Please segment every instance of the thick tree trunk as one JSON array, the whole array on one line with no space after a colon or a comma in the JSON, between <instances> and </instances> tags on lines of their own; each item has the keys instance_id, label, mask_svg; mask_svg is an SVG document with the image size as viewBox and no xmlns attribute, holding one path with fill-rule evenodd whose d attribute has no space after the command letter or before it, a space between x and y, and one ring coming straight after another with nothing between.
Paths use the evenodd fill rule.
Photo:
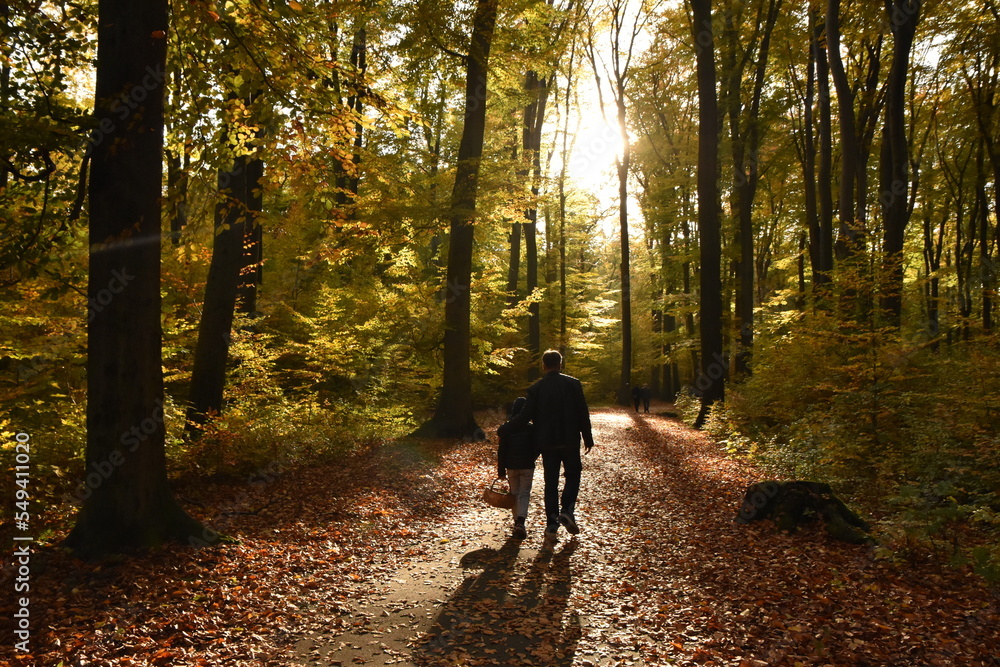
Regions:
<instances>
[{"instance_id":1,"label":"thick tree trunk","mask_svg":"<svg viewBox=\"0 0 1000 667\"><path fill-rule=\"evenodd\" d=\"M902 308L903 268L903 246L910 210L908 205L909 165L909 152L905 124L906 102L905 89L909 66L909 57L919 19L920 0L886 0L886 12L894 37L892 64L889 74L885 118L883 181L881 199L883 210L883 245L885 268L890 278L882 300L882 309L891 323L897 328L900 324Z\"/></svg>"},{"instance_id":2,"label":"thick tree trunk","mask_svg":"<svg viewBox=\"0 0 1000 667\"><path fill-rule=\"evenodd\" d=\"M164 90L168 3L164 0L136 3L125 0L100 0L95 114L101 126L113 129L93 145L89 194L90 242L87 372L87 441L84 504L65 544L80 556L89 557L157 545L169 540L200 543L217 541L219 535L204 529L177 504L167 483L162 379L160 269Z\"/></svg>"},{"instance_id":3,"label":"thick tree trunk","mask_svg":"<svg viewBox=\"0 0 1000 667\"><path fill-rule=\"evenodd\" d=\"M693 33L697 57L697 68L699 111L698 205L698 220L700 243L701 277L700 321L701 333L701 369L696 385L701 394L701 408L695 426L703 426L712 405L723 399L726 364L722 351L721 232L719 214L718 167L719 126L711 0L690 0L693 13Z\"/></svg>"},{"instance_id":4,"label":"thick tree trunk","mask_svg":"<svg viewBox=\"0 0 1000 667\"><path fill-rule=\"evenodd\" d=\"M433 417L416 431L415 435L443 437L474 437L478 430L473 413L470 360L471 346L471 285L475 214L480 159L482 155L485 131L488 61L497 13L498 0L478 0L472 28L467 66L465 101L465 121L459 148L455 182L451 203L450 237L446 289L443 386L439 403Z\"/></svg>"}]
</instances>

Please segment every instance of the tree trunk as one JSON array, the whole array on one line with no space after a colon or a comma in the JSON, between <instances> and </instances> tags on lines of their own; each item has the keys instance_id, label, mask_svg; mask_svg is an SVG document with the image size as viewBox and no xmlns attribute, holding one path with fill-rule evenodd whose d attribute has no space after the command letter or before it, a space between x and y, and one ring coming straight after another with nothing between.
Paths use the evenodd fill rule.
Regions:
<instances>
[{"instance_id":1,"label":"tree trunk","mask_svg":"<svg viewBox=\"0 0 1000 667\"><path fill-rule=\"evenodd\" d=\"M749 362L753 344L755 283L754 276L754 250L753 205L760 176L759 161L759 150L762 133L759 118L760 103L766 78L770 41L782 0L769 0L757 55L750 103L744 124L741 97L743 67L736 64L738 44L734 33L731 45L733 68L728 102L732 140L734 191L738 222L738 241L740 256L737 266L736 301L736 320L738 328L740 348L736 356L736 372L740 377L750 373ZM758 31L760 26L758 13Z\"/></svg>"},{"instance_id":2,"label":"tree trunk","mask_svg":"<svg viewBox=\"0 0 1000 667\"><path fill-rule=\"evenodd\" d=\"M692 247L689 220L692 216L693 212L690 205L690 194L686 189L683 196L683 216L681 224L684 243L684 257L691 257ZM685 296L685 305L691 306L692 298L692 289L691 285L692 271L691 262L686 258L682 265L682 274L683 292ZM684 323L687 336L693 341L698 334L692 309L686 308ZM700 365L698 350L698 346L690 345L690 351L691 381L694 382Z\"/></svg>"},{"instance_id":3,"label":"tree trunk","mask_svg":"<svg viewBox=\"0 0 1000 667\"><path fill-rule=\"evenodd\" d=\"M528 222L523 223L525 242L526 276L526 290L529 297L533 294L538 286L538 261L536 215L538 209L532 208L529 212ZM528 326L528 349L534 361L540 359L540 328L539 305L538 301L529 302ZM532 364L529 370L529 377L534 377L537 373L537 364Z\"/></svg>"},{"instance_id":4,"label":"tree trunk","mask_svg":"<svg viewBox=\"0 0 1000 667\"><path fill-rule=\"evenodd\" d=\"M943 215L935 239L932 218L933 209L927 206L923 210L923 248L924 270L929 278L925 285L925 292L928 334L936 339L940 328L939 322L940 302L940 280L938 272L941 267L941 259L947 222L950 216L947 206ZM933 349L937 351L937 340L933 344Z\"/></svg>"},{"instance_id":5,"label":"tree trunk","mask_svg":"<svg viewBox=\"0 0 1000 667\"><path fill-rule=\"evenodd\" d=\"M264 162L260 154L246 158L245 207L244 238L242 251L243 259L241 265L237 294L237 308L240 313L252 316L257 314L258 289L262 282L263 254L263 234L260 219L263 209L263 192ZM258 148L263 135L263 129L257 131L256 137ZM259 93L253 97L259 98Z\"/></svg>"},{"instance_id":6,"label":"tree trunk","mask_svg":"<svg viewBox=\"0 0 1000 667\"><path fill-rule=\"evenodd\" d=\"M363 24L355 32L354 41L350 57L350 61L356 81L353 94L348 96L348 106L353 110L355 115L353 149L347 183L350 200L349 220L357 217L356 200L359 192L360 176L361 152L364 136L364 127L360 120L363 115L363 108L365 85L364 78L367 71L367 31Z\"/></svg>"},{"instance_id":7,"label":"tree trunk","mask_svg":"<svg viewBox=\"0 0 1000 667\"><path fill-rule=\"evenodd\" d=\"M816 146L814 128L814 104L817 39L815 27L815 13L810 11L810 45L806 75L805 92L802 99L803 113L803 137L801 145L801 164L803 177L806 226L808 233L808 248L813 287L821 282L822 266L820 251L821 243L817 197L816 162Z\"/></svg>"},{"instance_id":8,"label":"tree trunk","mask_svg":"<svg viewBox=\"0 0 1000 667\"><path fill-rule=\"evenodd\" d=\"M164 436L160 274L164 88L169 4L164 0L136 3L123 0L99 1L97 79L95 113L101 127L113 127L103 140L93 144L89 194L90 244L88 298L86 496L76 524L64 543L80 556L89 557L158 545L169 540L204 543L217 541L220 537L191 518L174 499L167 480ZM122 91L128 91L125 103L121 101Z\"/></svg>"},{"instance_id":9,"label":"tree trunk","mask_svg":"<svg viewBox=\"0 0 1000 667\"><path fill-rule=\"evenodd\" d=\"M620 258L622 329L622 349L620 379L616 402L621 405L629 405L631 401L630 385L632 361L632 329L630 263L628 210L628 189L627 185L631 153L626 123L626 115L624 81L621 80L616 95L617 118L619 129L623 142L622 156L616 160L619 185Z\"/></svg>"},{"instance_id":10,"label":"tree trunk","mask_svg":"<svg viewBox=\"0 0 1000 667\"><path fill-rule=\"evenodd\" d=\"M697 57L697 69L699 112L698 204L698 222L700 242L701 284L700 314L701 340L701 369L696 385L701 394L701 408L695 426L699 428L704 425L709 410L713 404L723 399L726 365L722 352L721 234L719 212L718 172L719 116L717 96L711 0L690 0L693 13L693 34Z\"/></svg>"},{"instance_id":11,"label":"tree trunk","mask_svg":"<svg viewBox=\"0 0 1000 667\"><path fill-rule=\"evenodd\" d=\"M559 236L558 240L559 266L559 350L565 357L565 350L567 338L567 296L566 243L566 219L567 197L565 188L566 178L566 164L569 158L566 136L564 132L562 164L559 180ZM567 107L569 96L567 93Z\"/></svg>"},{"instance_id":12,"label":"tree trunk","mask_svg":"<svg viewBox=\"0 0 1000 667\"><path fill-rule=\"evenodd\" d=\"M883 245L885 268L890 278L882 300L882 309L891 323L898 328L901 320L903 279L903 247L906 227L909 218L908 189L909 152L905 124L906 101L905 90L909 66L909 56L919 18L920 0L886 0L886 12L894 37L892 64L889 75L885 116L883 183L881 200L883 207Z\"/></svg>"},{"instance_id":13,"label":"tree trunk","mask_svg":"<svg viewBox=\"0 0 1000 667\"><path fill-rule=\"evenodd\" d=\"M243 257L238 288L237 305L239 312L253 317L258 314L258 290L262 283L263 255L263 229L259 219L263 206L263 200L260 183L264 170L264 162L259 158L254 158L247 163L248 179L247 206L243 245Z\"/></svg>"},{"instance_id":14,"label":"tree trunk","mask_svg":"<svg viewBox=\"0 0 1000 667\"><path fill-rule=\"evenodd\" d=\"M826 285L831 281L830 273L833 269L834 255L832 173L832 122L831 97L829 83L829 65L826 51L822 46L825 36L826 27L818 12L813 12L814 20L813 43L812 47L816 62L816 69L819 121L818 208L819 223L818 264L818 274L814 268L814 284Z\"/></svg>"},{"instance_id":15,"label":"tree trunk","mask_svg":"<svg viewBox=\"0 0 1000 667\"><path fill-rule=\"evenodd\" d=\"M248 168L251 161L247 156L238 156L231 171L220 171L218 175L218 188L221 201L217 203L215 211L215 234L193 364L185 432L195 438L209 417L222 412L228 354L240 280L240 273L244 266L244 240L249 216L247 195L250 188Z\"/></svg>"},{"instance_id":16,"label":"tree trunk","mask_svg":"<svg viewBox=\"0 0 1000 667\"><path fill-rule=\"evenodd\" d=\"M981 313L984 330L988 331L991 327L991 304L988 286L988 275L990 258L989 221L989 208L987 189L988 174L983 159L983 150L977 157L977 183L975 195L974 215L970 221L972 229L970 236L973 240L978 232L979 242L979 278L980 295L982 299L982 309ZM967 275L972 276L972 272L974 248L970 252L968 265L969 271ZM970 288L969 297L969 314L971 317L972 310L973 296Z\"/></svg>"},{"instance_id":17,"label":"tree trunk","mask_svg":"<svg viewBox=\"0 0 1000 667\"><path fill-rule=\"evenodd\" d=\"M472 28L467 66L465 101L465 121L457 159L456 178L451 200L450 233L446 289L443 386L439 403L433 417L416 431L416 435L438 437L473 437L478 430L473 411L470 361L471 347L471 284L475 213L480 159L482 155L485 131L488 59L497 13L498 0L478 0Z\"/></svg>"},{"instance_id":18,"label":"tree trunk","mask_svg":"<svg viewBox=\"0 0 1000 667\"><path fill-rule=\"evenodd\" d=\"M518 286L520 270L521 238L522 223L516 222L511 225L511 230L509 234L509 258L507 288L508 300L508 308L515 308L520 300L518 292Z\"/></svg>"},{"instance_id":19,"label":"tree trunk","mask_svg":"<svg viewBox=\"0 0 1000 667\"><path fill-rule=\"evenodd\" d=\"M367 32L362 24L355 31L351 50L348 61L351 68L352 84L349 88L350 92L346 98L346 107L355 119L353 126L353 139L349 154L345 147L343 154L334 156L335 189L336 187L335 201L342 216L348 221L356 218L356 198L359 191L360 177L361 149L363 145L364 128L360 121L363 112L364 84L363 78L367 69ZM340 69L334 69L331 80L339 102L344 105L344 100L341 95ZM338 34L339 27L335 22L332 27L335 41ZM331 56L334 62L338 62L338 54L336 48Z\"/></svg>"},{"instance_id":20,"label":"tree trunk","mask_svg":"<svg viewBox=\"0 0 1000 667\"><path fill-rule=\"evenodd\" d=\"M854 193L857 182L859 144L857 136L854 106L854 95L848 79L840 49L840 0L829 0L826 21L827 51L830 70L836 90L839 109L838 117L839 121L841 148L841 169L838 212L840 224L839 237L836 243L838 258L844 259L857 253L862 249L863 239L862 232L855 217L855 204Z\"/></svg>"},{"instance_id":21,"label":"tree trunk","mask_svg":"<svg viewBox=\"0 0 1000 667\"><path fill-rule=\"evenodd\" d=\"M573 67L576 55L575 41L570 53L565 89L564 106L564 125L562 131L562 153L558 187L559 195L559 268L559 350L565 358L567 338L567 269L566 234L567 200L566 188L567 168L570 159L569 130L569 125L571 102L571 92L573 88Z\"/></svg>"},{"instance_id":22,"label":"tree trunk","mask_svg":"<svg viewBox=\"0 0 1000 667\"><path fill-rule=\"evenodd\" d=\"M540 153L542 128L548 93L547 83L544 79L540 79L534 71L529 71L525 78L525 88L531 101L524 111L524 122L522 130L522 158L531 164L524 172L526 177L530 179L531 200L525 214L524 231L525 243L527 292L530 297L538 285L537 216L537 201L541 172ZM539 304L533 301L529 306L528 329L528 348L536 362L541 352ZM534 377L537 372L537 365L532 364L529 376Z\"/></svg>"},{"instance_id":23,"label":"tree trunk","mask_svg":"<svg viewBox=\"0 0 1000 667\"><path fill-rule=\"evenodd\" d=\"M167 155L168 171L168 192L170 228L170 237L173 244L178 245L181 239L181 233L187 222L188 173L189 163L189 157L185 148L183 156L171 153Z\"/></svg>"},{"instance_id":24,"label":"tree trunk","mask_svg":"<svg viewBox=\"0 0 1000 667\"><path fill-rule=\"evenodd\" d=\"M8 105L10 101L10 82L11 74L10 59L11 47L10 43L5 43L0 49L0 87L0 114L6 115ZM7 0L0 0L0 18L3 22L3 35L9 34L9 18L10 10ZM9 175L6 169L0 169L0 196L5 196L9 180ZM0 154L0 161L7 162L8 154Z\"/></svg>"}]
</instances>

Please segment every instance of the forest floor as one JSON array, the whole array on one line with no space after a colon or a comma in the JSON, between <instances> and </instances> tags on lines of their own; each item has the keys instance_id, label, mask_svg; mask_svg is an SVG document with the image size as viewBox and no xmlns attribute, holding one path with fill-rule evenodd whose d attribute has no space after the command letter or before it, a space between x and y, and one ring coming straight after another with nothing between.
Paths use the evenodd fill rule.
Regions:
<instances>
[{"instance_id":1,"label":"forest floor","mask_svg":"<svg viewBox=\"0 0 1000 667\"><path fill-rule=\"evenodd\" d=\"M1 664L48 665L690 665L1000 665L1000 598L971 572L946 568L930 560L914 563L876 558L873 548L835 542L819 527L786 536L765 522L744 526L733 523L747 484L761 479L748 463L732 460L705 436L659 414L638 414L620 407L593 410L596 447L584 460L583 485L577 515L582 533L572 538L562 531L554 548L542 548L541 467L537 471L527 540L510 540L507 512L486 506L477 497L495 473L495 413L479 416L491 440L481 443L400 440L358 452L338 464L262 471L254 483L201 483L180 487L177 494L195 515L241 543L203 549L170 547L142 557L84 564L53 547L38 546L31 560L31 655L14 655L11 644L12 599L0 596ZM4 587L12 587L8 562Z\"/></svg>"}]
</instances>

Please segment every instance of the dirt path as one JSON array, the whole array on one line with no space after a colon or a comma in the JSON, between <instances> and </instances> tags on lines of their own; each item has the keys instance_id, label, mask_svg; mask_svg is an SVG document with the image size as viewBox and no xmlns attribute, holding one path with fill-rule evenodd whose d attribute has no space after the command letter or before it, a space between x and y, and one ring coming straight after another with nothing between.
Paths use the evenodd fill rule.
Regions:
<instances>
[{"instance_id":1,"label":"dirt path","mask_svg":"<svg viewBox=\"0 0 1000 667\"><path fill-rule=\"evenodd\" d=\"M574 539L562 532L555 549L542 548L541 469L537 468L527 541L507 540L508 526L501 511L474 504L439 529L436 547L383 582L377 599L352 607L350 633L316 633L295 645L299 664L501 665L808 664L997 664L990 647L998 645L995 600L955 573L917 573L875 561L870 549L831 542L821 531L791 536L776 535L770 526L741 527L731 521L753 471L726 458L703 436L658 415L638 415L624 409L603 409L593 415L597 448L586 458L578 517L583 532Z\"/></svg>"}]
</instances>

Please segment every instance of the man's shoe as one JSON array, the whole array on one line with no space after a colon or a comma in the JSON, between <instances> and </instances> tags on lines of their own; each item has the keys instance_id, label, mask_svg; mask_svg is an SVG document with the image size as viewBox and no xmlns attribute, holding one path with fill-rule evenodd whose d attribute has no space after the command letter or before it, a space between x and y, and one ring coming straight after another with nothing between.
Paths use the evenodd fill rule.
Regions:
<instances>
[{"instance_id":1,"label":"man's shoe","mask_svg":"<svg viewBox=\"0 0 1000 667\"><path fill-rule=\"evenodd\" d=\"M563 525L569 533L574 535L579 534L580 530L574 518L572 513L564 512L558 516L559 523Z\"/></svg>"},{"instance_id":2,"label":"man's shoe","mask_svg":"<svg viewBox=\"0 0 1000 667\"><path fill-rule=\"evenodd\" d=\"M515 539L522 540L527 537L527 533L524 525L515 525L512 532L512 538Z\"/></svg>"},{"instance_id":3,"label":"man's shoe","mask_svg":"<svg viewBox=\"0 0 1000 667\"><path fill-rule=\"evenodd\" d=\"M558 523L548 523L544 532L544 539L546 543L552 543L556 542L559 525Z\"/></svg>"}]
</instances>

